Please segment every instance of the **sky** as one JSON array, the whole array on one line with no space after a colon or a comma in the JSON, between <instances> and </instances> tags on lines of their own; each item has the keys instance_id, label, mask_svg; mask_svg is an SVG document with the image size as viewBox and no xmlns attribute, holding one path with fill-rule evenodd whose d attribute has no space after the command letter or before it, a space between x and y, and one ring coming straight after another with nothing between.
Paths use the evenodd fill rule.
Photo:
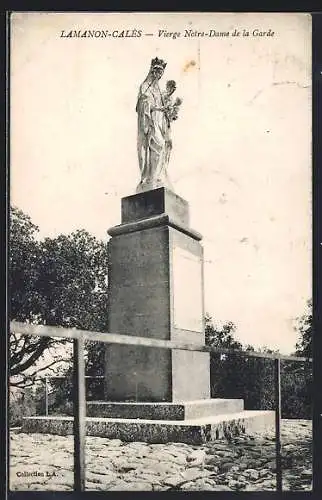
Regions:
<instances>
[{"instance_id":1,"label":"sky","mask_svg":"<svg viewBox=\"0 0 322 500\"><path fill-rule=\"evenodd\" d=\"M11 25L11 84L10 91L11 133L10 202L26 212L40 229L40 237L53 236L83 228L104 241L108 240L107 229L120 223L122 197L134 194L140 178L136 150L137 119L135 109L138 87L147 74L152 57L163 58L168 63L161 84L172 78L177 81L177 95L183 99L179 118L172 126L173 150L168 171L176 193L189 202L191 227L202 234L205 257L205 303L207 312L221 324L231 320L237 325L236 338L255 347L267 346L289 354L294 348L297 338L294 328L294 319L303 313L311 293L311 17L307 14L220 14L158 13L114 14L66 13L13 13ZM142 30L142 37L129 38L111 37L84 38L60 36L74 30L110 31L118 34L127 29ZM184 37L185 29L202 32L230 32L228 37ZM181 33L176 38L159 36L159 30ZM270 29L274 36L254 36L259 31L266 32ZM235 29L240 32L240 36L231 36ZM243 37L243 29L251 35Z\"/></svg>"}]
</instances>

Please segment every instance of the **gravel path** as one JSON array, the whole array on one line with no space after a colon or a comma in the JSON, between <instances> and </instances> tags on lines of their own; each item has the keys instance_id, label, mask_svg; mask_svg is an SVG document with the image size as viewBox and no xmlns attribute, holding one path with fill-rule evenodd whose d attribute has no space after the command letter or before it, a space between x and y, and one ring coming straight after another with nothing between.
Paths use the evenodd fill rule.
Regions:
<instances>
[{"instance_id":1,"label":"gravel path","mask_svg":"<svg viewBox=\"0 0 322 500\"><path fill-rule=\"evenodd\" d=\"M219 441L200 446L194 446L178 443L161 444L129 443L97 437L86 437L86 489L117 491L121 490L158 491L173 490L252 491L275 490L275 445L273 433L264 435L245 436L234 438L231 442ZM12 432L10 438L10 490L71 490L73 486L73 436L59 436L44 434L27 434ZM312 478L312 421L300 420L282 420L283 479L283 490L310 490Z\"/></svg>"}]
</instances>

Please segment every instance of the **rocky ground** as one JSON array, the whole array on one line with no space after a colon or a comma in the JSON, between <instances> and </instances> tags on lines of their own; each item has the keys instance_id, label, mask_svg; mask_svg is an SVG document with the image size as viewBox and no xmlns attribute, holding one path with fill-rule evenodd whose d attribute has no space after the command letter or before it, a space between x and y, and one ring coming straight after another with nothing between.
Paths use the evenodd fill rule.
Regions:
<instances>
[{"instance_id":1,"label":"rocky ground","mask_svg":"<svg viewBox=\"0 0 322 500\"><path fill-rule=\"evenodd\" d=\"M234 439L230 442L218 441L200 446L194 446L177 443L162 444L128 443L96 437L86 437L86 490L120 490L159 491L172 490L253 491L274 490L276 486L275 477L275 445L273 433L264 435L242 436ZM60 436L41 434L25 434L11 431L10 440L10 490L71 490L73 486L73 436ZM300 420L282 420L283 475L283 490L310 490L312 478L312 427L310 421Z\"/></svg>"}]
</instances>

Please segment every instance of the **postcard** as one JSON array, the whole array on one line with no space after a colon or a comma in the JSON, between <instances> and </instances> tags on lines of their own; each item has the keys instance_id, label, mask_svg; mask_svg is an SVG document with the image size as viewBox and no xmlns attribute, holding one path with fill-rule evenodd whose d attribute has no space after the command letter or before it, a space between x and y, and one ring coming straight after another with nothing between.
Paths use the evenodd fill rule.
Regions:
<instances>
[{"instance_id":1,"label":"postcard","mask_svg":"<svg viewBox=\"0 0 322 500\"><path fill-rule=\"evenodd\" d=\"M311 15L303 13L167 13L13 12L10 16L10 232L9 263L10 322L9 491L175 491L307 491L312 489L312 369L311 182L312 94Z\"/></svg>"}]
</instances>

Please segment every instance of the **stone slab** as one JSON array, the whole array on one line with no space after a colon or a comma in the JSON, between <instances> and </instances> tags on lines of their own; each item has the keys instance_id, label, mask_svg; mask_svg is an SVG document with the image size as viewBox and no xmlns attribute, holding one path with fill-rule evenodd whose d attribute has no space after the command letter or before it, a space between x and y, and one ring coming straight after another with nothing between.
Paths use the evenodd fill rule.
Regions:
<instances>
[{"instance_id":1,"label":"stone slab","mask_svg":"<svg viewBox=\"0 0 322 500\"><path fill-rule=\"evenodd\" d=\"M90 436L104 437L110 439L119 439L126 442L138 442L159 443L180 442L188 444L200 444L237 435L258 432L264 432L272 428L274 424L275 412L271 411L244 411L237 413L182 421L123 419L93 418L86 418L86 433ZM22 432L29 433L42 433L62 435L73 434L73 417L27 417L23 419Z\"/></svg>"},{"instance_id":2,"label":"stone slab","mask_svg":"<svg viewBox=\"0 0 322 500\"><path fill-rule=\"evenodd\" d=\"M240 412L244 409L244 403L242 399L225 399L215 398L202 400L183 402L177 402L173 403L169 402L161 403L137 402L115 402L97 401L87 402L87 417L120 418L159 420L188 420L210 416Z\"/></svg>"},{"instance_id":3,"label":"stone slab","mask_svg":"<svg viewBox=\"0 0 322 500\"><path fill-rule=\"evenodd\" d=\"M152 217L159 215L166 214L172 219L182 225L189 226L189 207L188 202L170 190L163 188L160 188L148 191L122 198L122 223L124 224Z\"/></svg>"}]
</instances>

